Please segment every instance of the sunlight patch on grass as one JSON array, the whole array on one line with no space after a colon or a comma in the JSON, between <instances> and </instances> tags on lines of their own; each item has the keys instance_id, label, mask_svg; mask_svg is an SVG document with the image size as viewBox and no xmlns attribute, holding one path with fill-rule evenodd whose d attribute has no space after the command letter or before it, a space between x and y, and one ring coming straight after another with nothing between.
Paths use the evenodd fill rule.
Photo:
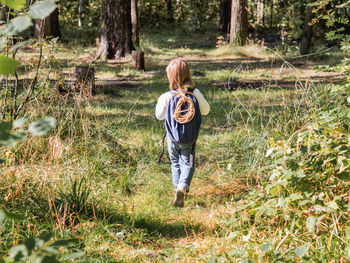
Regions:
<instances>
[{"instance_id":1,"label":"sunlight patch on grass","mask_svg":"<svg viewBox=\"0 0 350 263\"><path fill-rule=\"evenodd\" d=\"M275 56L270 53L265 52L262 48L255 45L249 45L242 47L235 47L228 45L223 45L212 51L209 54L216 57L232 57L245 59L249 60L250 59L257 59L268 60L275 57Z\"/></svg>"}]
</instances>

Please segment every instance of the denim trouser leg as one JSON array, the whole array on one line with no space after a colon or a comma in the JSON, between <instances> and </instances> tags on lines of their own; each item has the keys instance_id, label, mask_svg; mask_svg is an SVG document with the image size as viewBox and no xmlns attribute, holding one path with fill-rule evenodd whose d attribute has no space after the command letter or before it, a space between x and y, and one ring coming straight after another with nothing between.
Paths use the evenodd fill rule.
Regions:
<instances>
[{"instance_id":1,"label":"denim trouser leg","mask_svg":"<svg viewBox=\"0 0 350 263\"><path fill-rule=\"evenodd\" d=\"M180 166L179 159L180 152L170 140L171 139L167 139L168 145L168 150L171 163L172 179L173 184L176 191L176 188L179 183L181 172Z\"/></svg>"},{"instance_id":2,"label":"denim trouser leg","mask_svg":"<svg viewBox=\"0 0 350 263\"><path fill-rule=\"evenodd\" d=\"M174 143L167 137L169 157L171 161L172 175L172 179L175 190L178 189L189 190L190 185L193 177L194 169L194 151L193 153L192 168L191 165L191 160L190 160L193 149L193 144L180 144Z\"/></svg>"}]
</instances>

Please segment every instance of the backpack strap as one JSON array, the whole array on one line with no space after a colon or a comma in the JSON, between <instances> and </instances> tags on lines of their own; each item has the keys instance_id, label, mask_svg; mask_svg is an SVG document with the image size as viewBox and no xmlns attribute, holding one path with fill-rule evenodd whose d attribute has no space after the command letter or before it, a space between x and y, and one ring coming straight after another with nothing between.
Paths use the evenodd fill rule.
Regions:
<instances>
[{"instance_id":1,"label":"backpack strap","mask_svg":"<svg viewBox=\"0 0 350 263\"><path fill-rule=\"evenodd\" d=\"M188 89L188 91L182 91L180 92L176 90L173 90L171 91L172 97L177 96L179 98L184 97L186 95L190 95L196 98L196 97L193 92L195 90L191 89Z\"/></svg>"},{"instance_id":2,"label":"backpack strap","mask_svg":"<svg viewBox=\"0 0 350 263\"><path fill-rule=\"evenodd\" d=\"M161 161L161 159L164 153L164 144L166 136L166 130L165 132L162 139L162 151L159 156L157 161L158 163L158 165Z\"/></svg>"},{"instance_id":3,"label":"backpack strap","mask_svg":"<svg viewBox=\"0 0 350 263\"><path fill-rule=\"evenodd\" d=\"M194 158L196 143L193 143L192 148L190 155L190 168L193 169L194 167Z\"/></svg>"}]
</instances>

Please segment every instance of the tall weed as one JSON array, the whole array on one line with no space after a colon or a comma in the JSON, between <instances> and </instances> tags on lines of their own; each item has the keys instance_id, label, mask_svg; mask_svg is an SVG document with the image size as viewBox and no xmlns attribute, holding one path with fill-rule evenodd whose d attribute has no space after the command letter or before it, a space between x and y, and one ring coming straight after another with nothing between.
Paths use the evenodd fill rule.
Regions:
<instances>
[{"instance_id":1,"label":"tall weed","mask_svg":"<svg viewBox=\"0 0 350 263\"><path fill-rule=\"evenodd\" d=\"M271 138L269 142L269 148L266 153L266 164L261 171L263 174L261 182L262 186L261 191L257 190L251 192L244 201L240 201L236 213L243 215L242 224L248 230L242 235L247 244L229 254L228 257L237 257L249 259L293 261L302 259L311 262L321 257L325 260L336 260L344 261L349 255L349 194L350 186L349 182L350 152L349 135L350 113L349 101L350 95L348 83L324 89L319 93L313 105L319 110L309 112L304 118L306 124L296 131L287 139L276 141ZM228 225L232 233L236 233L235 238L240 238L237 234L244 228L233 225ZM257 255L254 251L254 247L260 251Z\"/></svg>"}]
</instances>

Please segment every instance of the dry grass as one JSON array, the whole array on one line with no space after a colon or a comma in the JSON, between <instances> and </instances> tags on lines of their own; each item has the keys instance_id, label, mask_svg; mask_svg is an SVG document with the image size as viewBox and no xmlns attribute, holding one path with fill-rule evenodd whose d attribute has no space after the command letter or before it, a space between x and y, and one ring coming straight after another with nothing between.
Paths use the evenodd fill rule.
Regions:
<instances>
[{"instance_id":1,"label":"dry grass","mask_svg":"<svg viewBox=\"0 0 350 263\"><path fill-rule=\"evenodd\" d=\"M268 52L263 49L259 46L255 45L249 45L242 47L235 47L228 45L223 45L212 51L207 54L210 56L212 56L220 58L235 58L245 60L249 62L251 62L257 59L260 61L268 61L276 58L276 56L270 52Z\"/></svg>"}]
</instances>

